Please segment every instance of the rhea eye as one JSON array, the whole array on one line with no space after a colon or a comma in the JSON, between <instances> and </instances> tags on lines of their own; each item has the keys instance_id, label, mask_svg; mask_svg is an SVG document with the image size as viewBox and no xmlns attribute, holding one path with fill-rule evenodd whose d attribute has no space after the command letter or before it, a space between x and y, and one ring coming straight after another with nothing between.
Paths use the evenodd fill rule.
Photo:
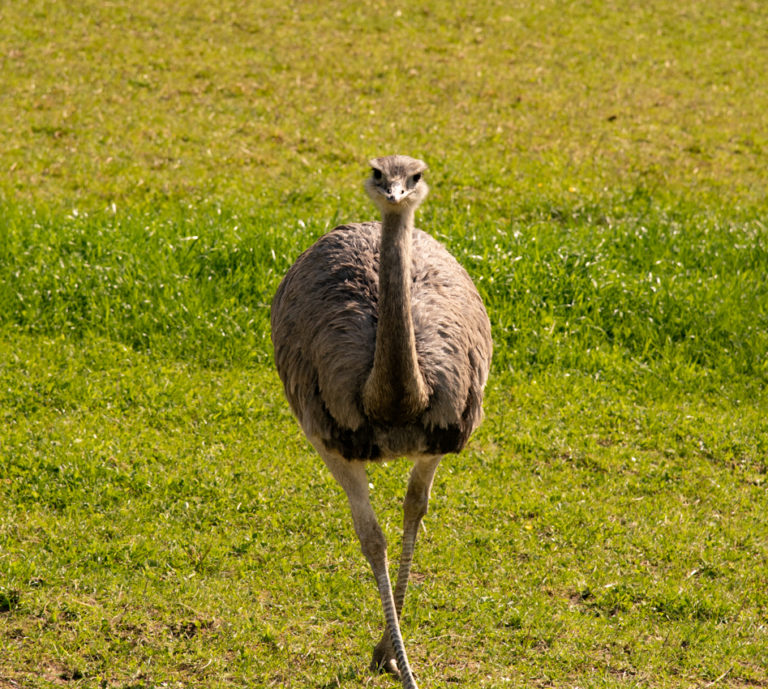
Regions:
<instances>
[{"instance_id":1,"label":"rhea eye","mask_svg":"<svg viewBox=\"0 0 768 689\"><path fill-rule=\"evenodd\" d=\"M416 186L421 178L421 173L417 173L407 178L407 188L412 189Z\"/></svg>"},{"instance_id":2,"label":"rhea eye","mask_svg":"<svg viewBox=\"0 0 768 689\"><path fill-rule=\"evenodd\" d=\"M382 177L383 177L382 173L379 169L373 168L372 172L374 181L381 181Z\"/></svg>"}]
</instances>

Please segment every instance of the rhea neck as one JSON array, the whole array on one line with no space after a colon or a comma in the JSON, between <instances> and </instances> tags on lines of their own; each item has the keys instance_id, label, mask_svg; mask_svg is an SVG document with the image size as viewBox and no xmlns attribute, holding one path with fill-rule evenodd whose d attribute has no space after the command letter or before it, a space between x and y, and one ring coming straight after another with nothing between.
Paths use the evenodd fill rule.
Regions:
<instances>
[{"instance_id":1,"label":"rhea neck","mask_svg":"<svg viewBox=\"0 0 768 689\"><path fill-rule=\"evenodd\" d=\"M414 223L414 207L405 207L394 210L383 208L380 253L378 311L378 319L373 367L363 389L363 402L366 413L376 421L392 423L411 421L427 408L429 394L418 364L411 308L411 254Z\"/></svg>"}]
</instances>

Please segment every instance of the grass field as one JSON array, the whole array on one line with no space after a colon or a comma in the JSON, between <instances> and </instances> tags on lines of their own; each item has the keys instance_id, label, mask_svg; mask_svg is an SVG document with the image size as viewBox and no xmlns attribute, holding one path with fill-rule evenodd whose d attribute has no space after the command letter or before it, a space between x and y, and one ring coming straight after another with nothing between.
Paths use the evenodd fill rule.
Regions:
<instances>
[{"instance_id":1,"label":"grass field","mask_svg":"<svg viewBox=\"0 0 768 689\"><path fill-rule=\"evenodd\" d=\"M768 165L768 16L759 2L471 2L410 6L379 2L54 2L0 3L0 540L0 687L146 689L157 687L395 687L393 680L366 670L382 621L375 586L353 534L343 495L299 432L274 372L268 326L269 303L281 276L303 248L336 223L374 217L360 187L368 157L396 151L425 158L432 192L416 222L444 242L472 274L488 306L496 348L484 423L464 453L443 461L418 549L402 629L421 687L740 688L768 686L768 246L766 169ZM372 466L373 500L396 554L407 465Z\"/></svg>"}]
</instances>

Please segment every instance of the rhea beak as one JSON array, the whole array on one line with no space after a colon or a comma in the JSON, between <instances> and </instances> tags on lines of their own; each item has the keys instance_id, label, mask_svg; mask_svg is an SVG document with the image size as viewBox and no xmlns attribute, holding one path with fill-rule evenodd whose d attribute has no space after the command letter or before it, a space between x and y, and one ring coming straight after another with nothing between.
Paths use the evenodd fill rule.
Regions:
<instances>
[{"instance_id":1,"label":"rhea beak","mask_svg":"<svg viewBox=\"0 0 768 689\"><path fill-rule=\"evenodd\" d=\"M385 197L388 202L393 204L397 204L405 195L406 191L400 182L393 182L391 186L386 189L385 193Z\"/></svg>"}]
</instances>

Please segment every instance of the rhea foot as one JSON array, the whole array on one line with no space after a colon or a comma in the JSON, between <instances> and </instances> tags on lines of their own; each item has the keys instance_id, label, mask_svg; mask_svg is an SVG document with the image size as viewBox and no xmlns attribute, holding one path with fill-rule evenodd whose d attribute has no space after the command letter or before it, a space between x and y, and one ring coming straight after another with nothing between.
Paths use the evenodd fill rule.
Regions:
<instances>
[{"instance_id":1,"label":"rhea foot","mask_svg":"<svg viewBox=\"0 0 768 689\"><path fill-rule=\"evenodd\" d=\"M384 634L381 640L374 649L370 669L372 671L381 673L385 672L398 678L402 677L398 669L394 651L388 632L385 630Z\"/></svg>"}]
</instances>

